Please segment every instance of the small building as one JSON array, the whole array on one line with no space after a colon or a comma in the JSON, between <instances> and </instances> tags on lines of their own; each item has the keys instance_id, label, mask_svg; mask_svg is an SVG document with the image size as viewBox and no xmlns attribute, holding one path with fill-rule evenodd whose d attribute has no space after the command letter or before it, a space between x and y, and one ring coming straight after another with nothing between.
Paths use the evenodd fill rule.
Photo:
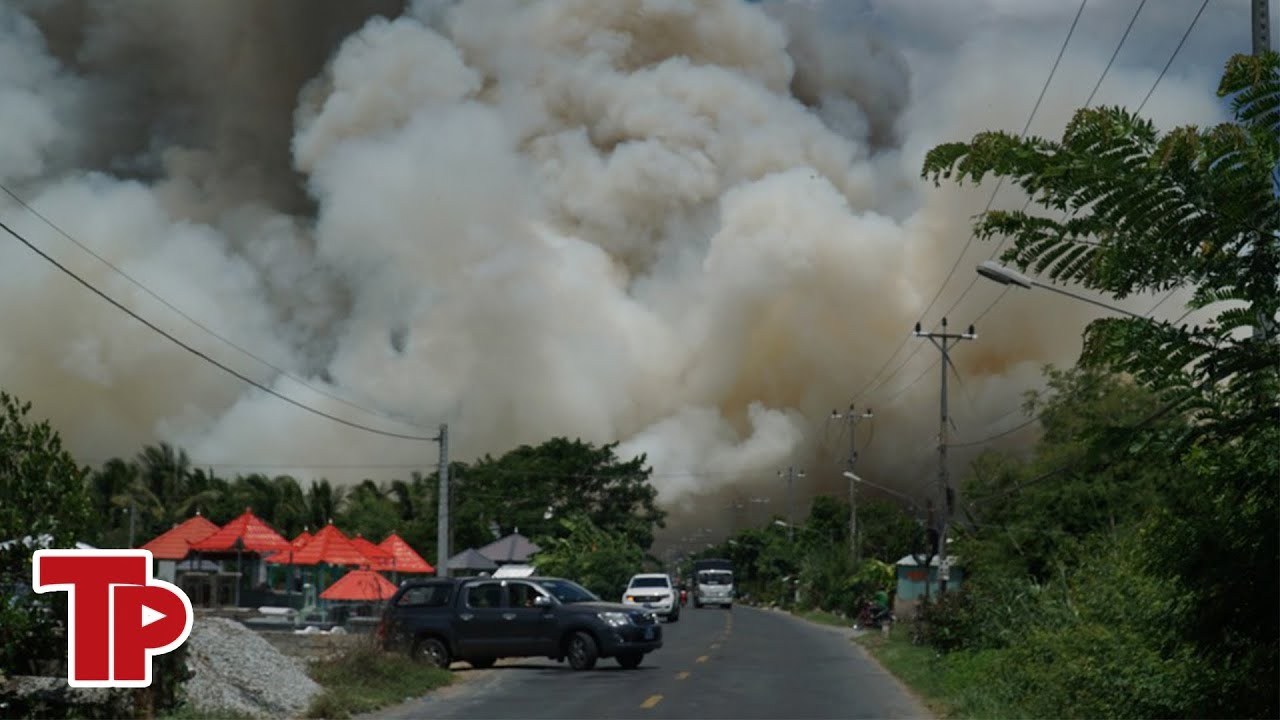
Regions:
<instances>
[{"instance_id":1,"label":"small building","mask_svg":"<svg viewBox=\"0 0 1280 720\"><path fill-rule=\"evenodd\" d=\"M493 573L499 565L473 548L469 548L448 559L447 566L450 574L457 577Z\"/></svg>"},{"instance_id":2,"label":"small building","mask_svg":"<svg viewBox=\"0 0 1280 720\"><path fill-rule=\"evenodd\" d=\"M896 587L893 612L902 619L913 614L918 604L926 597L936 598L939 593L941 579L946 578L948 591L960 588L963 580L963 571L956 556L947 556L946 565L940 567L937 555L930 558L927 571L915 556L907 555L896 562Z\"/></svg>"},{"instance_id":3,"label":"small building","mask_svg":"<svg viewBox=\"0 0 1280 720\"><path fill-rule=\"evenodd\" d=\"M539 546L517 531L480 548L476 550L482 555L499 565L515 563L520 564L528 563L531 557L540 550Z\"/></svg>"}]
</instances>

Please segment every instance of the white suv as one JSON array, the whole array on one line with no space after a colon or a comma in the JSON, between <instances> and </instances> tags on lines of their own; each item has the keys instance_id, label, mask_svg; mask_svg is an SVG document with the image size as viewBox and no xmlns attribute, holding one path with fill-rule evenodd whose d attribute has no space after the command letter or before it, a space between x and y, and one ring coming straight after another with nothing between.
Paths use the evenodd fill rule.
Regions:
<instances>
[{"instance_id":1,"label":"white suv","mask_svg":"<svg viewBox=\"0 0 1280 720\"><path fill-rule=\"evenodd\" d=\"M659 573L639 574L632 577L623 595L623 604L646 608L672 622L678 621L680 612L678 593L668 575Z\"/></svg>"}]
</instances>

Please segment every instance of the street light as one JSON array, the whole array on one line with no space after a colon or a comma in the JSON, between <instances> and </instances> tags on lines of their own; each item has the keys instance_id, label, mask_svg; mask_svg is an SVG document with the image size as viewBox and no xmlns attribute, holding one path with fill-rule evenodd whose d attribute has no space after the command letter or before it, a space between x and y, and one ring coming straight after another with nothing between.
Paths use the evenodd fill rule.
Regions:
<instances>
[{"instance_id":1,"label":"street light","mask_svg":"<svg viewBox=\"0 0 1280 720\"><path fill-rule=\"evenodd\" d=\"M913 508L918 509L918 506L913 498L907 495L884 486L875 483L869 482L851 472L845 471L843 476L855 482L862 483L906 500Z\"/></svg>"},{"instance_id":2,"label":"street light","mask_svg":"<svg viewBox=\"0 0 1280 720\"><path fill-rule=\"evenodd\" d=\"M1003 285L1014 285L1025 288L1039 287L1119 313L1143 320L1149 320L1149 318L1127 310L1101 302L1083 295L1071 292L1050 284L1038 281L1008 267L994 261L989 260L982 263L976 267L977 274Z\"/></svg>"}]
</instances>

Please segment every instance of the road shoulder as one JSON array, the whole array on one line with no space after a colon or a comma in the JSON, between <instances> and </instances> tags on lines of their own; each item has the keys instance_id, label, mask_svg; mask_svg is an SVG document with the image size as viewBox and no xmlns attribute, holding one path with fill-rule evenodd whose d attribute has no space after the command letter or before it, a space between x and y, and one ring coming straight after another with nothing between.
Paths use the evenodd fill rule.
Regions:
<instances>
[{"instance_id":1,"label":"road shoulder","mask_svg":"<svg viewBox=\"0 0 1280 720\"><path fill-rule=\"evenodd\" d=\"M886 680L896 686L915 706L919 714L913 714L913 717L926 718L933 720L941 717L930 705L928 701L889 670L857 639L867 635L868 631L855 629L851 626L839 626L813 621L786 611L774 608L756 608L787 616L798 622L845 637L856 649L857 653L868 661ZM898 627L890 632L906 632L905 627Z\"/></svg>"}]
</instances>

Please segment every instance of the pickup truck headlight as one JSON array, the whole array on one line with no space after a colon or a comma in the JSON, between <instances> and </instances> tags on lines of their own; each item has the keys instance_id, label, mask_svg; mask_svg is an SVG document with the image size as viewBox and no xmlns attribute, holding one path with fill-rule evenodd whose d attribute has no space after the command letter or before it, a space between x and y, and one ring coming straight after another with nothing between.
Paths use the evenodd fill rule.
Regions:
<instances>
[{"instance_id":1,"label":"pickup truck headlight","mask_svg":"<svg viewBox=\"0 0 1280 720\"><path fill-rule=\"evenodd\" d=\"M597 616L607 624L614 627L621 627L630 624L630 620L626 613L619 612L600 612Z\"/></svg>"}]
</instances>

